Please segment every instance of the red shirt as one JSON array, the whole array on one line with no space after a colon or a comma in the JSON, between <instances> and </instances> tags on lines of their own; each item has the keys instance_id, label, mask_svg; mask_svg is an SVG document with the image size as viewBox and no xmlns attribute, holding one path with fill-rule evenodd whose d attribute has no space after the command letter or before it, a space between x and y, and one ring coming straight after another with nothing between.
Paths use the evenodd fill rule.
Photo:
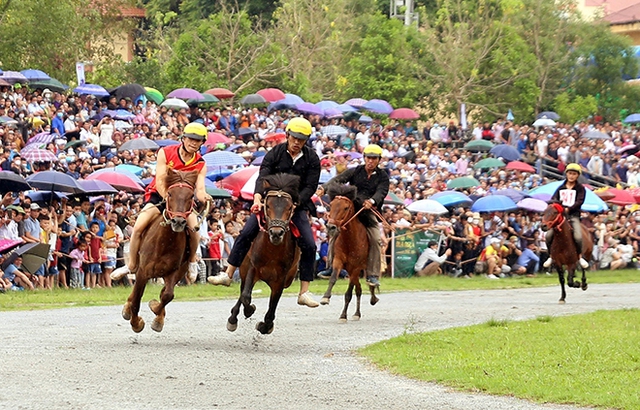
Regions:
<instances>
[{"instance_id":1,"label":"red shirt","mask_svg":"<svg viewBox=\"0 0 640 410\"><path fill-rule=\"evenodd\" d=\"M220 243L220 239L224 236L220 231L215 234L210 232L209 235L210 235L209 252L209 257L215 260L220 260L222 256L221 252Z\"/></svg>"},{"instance_id":2,"label":"red shirt","mask_svg":"<svg viewBox=\"0 0 640 410\"><path fill-rule=\"evenodd\" d=\"M161 148L165 154L167 167L174 169L172 170L189 172L195 170L199 172L205 165L205 161L197 151L191 161L185 163L180 156L178 152L181 145L174 145ZM150 184L146 187L145 200L149 201L152 194L157 192L156 183L156 177L154 177Z\"/></svg>"}]
</instances>

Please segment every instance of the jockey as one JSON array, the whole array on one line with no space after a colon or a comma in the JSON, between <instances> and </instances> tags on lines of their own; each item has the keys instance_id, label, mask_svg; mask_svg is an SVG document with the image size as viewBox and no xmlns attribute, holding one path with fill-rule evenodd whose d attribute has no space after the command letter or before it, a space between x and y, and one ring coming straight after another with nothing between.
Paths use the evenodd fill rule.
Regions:
<instances>
[{"instance_id":1,"label":"jockey","mask_svg":"<svg viewBox=\"0 0 640 410\"><path fill-rule=\"evenodd\" d=\"M199 152L202 145L207 135L207 129L200 123L193 122L186 125L184 129L181 144L164 147L159 150L157 156L156 175L146 189L145 197L146 205L138 215L134 226L130 244L130 259L128 264L113 271L110 276L114 280L118 280L128 273L137 271L138 265L138 255L141 235L150 221L166 209L164 201L167 192L166 179L168 167L178 171L190 172L196 170L198 174L195 190L196 199L201 202L211 201L211 196L206 193L204 182L207 170L205 162ZM196 214L192 212L187 219L187 224L190 229L189 235L190 241L189 269L188 273L191 280L195 280L197 273L196 251L199 245L198 223Z\"/></svg>"},{"instance_id":2,"label":"jockey","mask_svg":"<svg viewBox=\"0 0 640 410\"><path fill-rule=\"evenodd\" d=\"M590 265L582 256L582 231L580 219L581 208L585 200L586 192L585 187L577 180L582 172L581 166L575 163L571 163L565 168L566 179L558 188L550 201L560 203L563 207L570 221L572 228L578 255L580 255L579 263L582 268L587 269ZM554 229L549 229L546 234L546 241L547 247L550 251L553 240L554 234ZM549 268L553 262L549 257L543 266Z\"/></svg>"},{"instance_id":3,"label":"jockey","mask_svg":"<svg viewBox=\"0 0 640 410\"><path fill-rule=\"evenodd\" d=\"M367 267L367 285L378 287L381 267L381 256L380 231L377 218L369 209L376 208L380 212L384 200L389 190L389 176L385 170L378 168L382 153L382 148L375 144L370 144L362 151L365 159L365 164L349 169L334 177L318 189L316 193L319 197L323 195L326 187L333 183L343 184L348 183L357 188L357 196L355 202L356 212L362 208L366 209L361 215L367 231L369 242L369 249Z\"/></svg>"},{"instance_id":4,"label":"jockey","mask_svg":"<svg viewBox=\"0 0 640 410\"><path fill-rule=\"evenodd\" d=\"M254 202L251 208L252 213L240 234L236 239L228 259L229 265L226 272L216 276L209 277L208 282L214 285L230 286L234 271L241 265L260 229L256 215L262 210L263 177L280 173L296 175L300 177L299 201L291 219L300 232L300 237L296 239L301 252L299 265L300 279L300 292L298 298L298 304L314 308L320 305L313 299L308 291L309 285L314 277L314 271L316 248L307 213L316 216L316 211L311 199L317 187L321 169L319 159L315 151L305 144L312 132L312 126L308 120L299 117L290 119L285 130L287 138L286 142L277 145L265 155L260 168L254 195Z\"/></svg>"}]
</instances>

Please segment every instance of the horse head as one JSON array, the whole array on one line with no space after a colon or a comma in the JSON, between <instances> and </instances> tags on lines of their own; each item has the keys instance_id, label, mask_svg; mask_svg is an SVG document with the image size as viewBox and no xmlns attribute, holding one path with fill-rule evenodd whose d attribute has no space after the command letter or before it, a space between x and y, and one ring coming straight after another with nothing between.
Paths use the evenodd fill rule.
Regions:
<instances>
[{"instance_id":1,"label":"horse head","mask_svg":"<svg viewBox=\"0 0 640 410\"><path fill-rule=\"evenodd\" d=\"M357 193L357 189L355 186L345 185L340 185L336 184L329 187L328 192L330 200L330 207L329 218L327 224L327 232L329 236L334 236L338 234L341 229L345 229L346 225L355 213L354 203Z\"/></svg>"},{"instance_id":2,"label":"horse head","mask_svg":"<svg viewBox=\"0 0 640 410\"><path fill-rule=\"evenodd\" d=\"M194 208L194 196L196 183L198 175L198 171L187 172L175 171L169 167L167 173L166 184L167 188L166 201L166 208L164 213L165 223L170 223L171 227L174 232L183 232L187 224L187 219Z\"/></svg>"},{"instance_id":3,"label":"horse head","mask_svg":"<svg viewBox=\"0 0 640 410\"><path fill-rule=\"evenodd\" d=\"M274 245L278 246L283 242L285 235L289 230L289 225L294 212L296 203L300 200L298 192L300 180L298 176L287 174L277 174L264 177L263 186L265 190L264 201L264 213L270 242Z\"/></svg>"},{"instance_id":4,"label":"horse head","mask_svg":"<svg viewBox=\"0 0 640 410\"><path fill-rule=\"evenodd\" d=\"M564 214L564 210L562 206L558 203L551 203L546 209L543 214L542 219L542 227L544 231L560 226L565 221Z\"/></svg>"}]
</instances>

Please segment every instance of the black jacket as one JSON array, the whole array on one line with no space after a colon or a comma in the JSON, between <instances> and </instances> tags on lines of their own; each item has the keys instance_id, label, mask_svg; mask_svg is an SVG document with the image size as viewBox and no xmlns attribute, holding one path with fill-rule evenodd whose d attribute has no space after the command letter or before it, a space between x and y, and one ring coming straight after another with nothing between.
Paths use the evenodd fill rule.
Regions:
<instances>
[{"instance_id":1,"label":"black jacket","mask_svg":"<svg viewBox=\"0 0 640 410\"><path fill-rule=\"evenodd\" d=\"M287 142L277 145L265 155L261 165L254 193L263 194L263 177L280 173L290 174L300 176L299 199L298 208L310 211L311 215L316 216L316 212L315 207L311 200L317 189L321 169L320 165L320 161L315 151L305 145L302 148L302 157L297 160L294 165L293 159L287 150Z\"/></svg>"},{"instance_id":2,"label":"black jacket","mask_svg":"<svg viewBox=\"0 0 640 410\"><path fill-rule=\"evenodd\" d=\"M354 168L350 168L328 181L324 186L325 187L332 183L339 183L343 184L348 183L357 188L357 195L355 203L356 207L360 208L365 200L374 199L376 208L381 211L384 200L388 193L389 189L389 176L386 170L378 168L373 172L370 178L369 178L363 164Z\"/></svg>"},{"instance_id":3,"label":"black jacket","mask_svg":"<svg viewBox=\"0 0 640 410\"><path fill-rule=\"evenodd\" d=\"M575 202L570 206L566 206L563 202L560 196L560 191L567 189L565 180L558 188L554 194L552 198L552 202L557 202L563 205L567 210L568 215L572 217L580 217L581 208L584 203L586 195L586 189L581 183L577 182L573 190L576 191L575 198Z\"/></svg>"}]
</instances>

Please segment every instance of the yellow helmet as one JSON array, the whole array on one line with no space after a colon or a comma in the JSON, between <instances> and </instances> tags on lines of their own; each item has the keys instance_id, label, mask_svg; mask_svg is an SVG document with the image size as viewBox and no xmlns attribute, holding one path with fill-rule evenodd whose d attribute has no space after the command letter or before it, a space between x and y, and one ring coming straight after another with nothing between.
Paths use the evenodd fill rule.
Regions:
<instances>
[{"instance_id":1,"label":"yellow helmet","mask_svg":"<svg viewBox=\"0 0 640 410\"><path fill-rule=\"evenodd\" d=\"M581 175L582 171L582 170L580 165L576 163L570 163L572 164L568 164L565 170L565 174L569 171L574 171Z\"/></svg>"},{"instance_id":2,"label":"yellow helmet","mask_svg":"<svg viewBox=\"0 0 640 410\"><path fill-rule=\"evenodd\" d=\"M311 123L307 120L301 117L297 117L289 120L285 130L287 133L298 139L307 140L310 136L312 132L312 128Z\"/></svg>"},{"instance_id":3,"label":"yellow helmet","mask_svg":"<svg viewBox=\"0 0 640 410\"><path fill-rule=\"evenodd\" d=\"M202 124L198 122L193 122L186 125L183 132L183 137L185 137L197 140L204 141L207 136L207 128Z\"/></svg>"},{"instance_id":4,"label":"yellow helmet","mask_svg":"<svg viewBox=\"0 0 640 410\"><path fill-rule=\"evenodd\" d=\"M382 148L376 144L371 144L367 146L366 146L364 150L363 151L363 155L366 157L381 157L382 153Z\"/></svg>"}]
</instances>

